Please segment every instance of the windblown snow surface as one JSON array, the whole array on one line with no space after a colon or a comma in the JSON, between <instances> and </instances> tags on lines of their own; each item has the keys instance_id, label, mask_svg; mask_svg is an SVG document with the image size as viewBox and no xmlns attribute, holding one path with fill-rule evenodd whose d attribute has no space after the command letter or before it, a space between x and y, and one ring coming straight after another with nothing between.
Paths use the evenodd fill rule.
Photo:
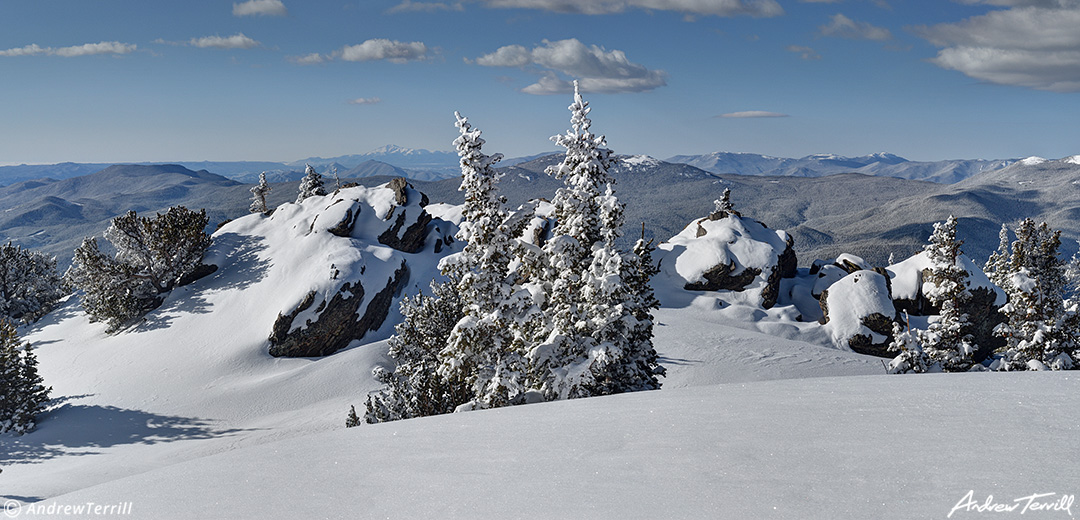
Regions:
<instances>
[{"instance_id":1,"label":"windblown snow surface","mask_svg":"<svg viewBox=\"0 0 1080 520\"><path fill-rule=\"evenodd\" d=\"M0 436L0 495L11 518L523 518L822 518L945 518L1014 517L1020 510L992 515L975 507L988 503L1015 507L1015 500L1041 493L1039 504L1079 493L1080 378L1071 373L989 373L886 376L880 360L834 347L822 326L797 321L797 306L783 302L768 310L715 293L688 293L660 278L655 345L668 372L662 390L343 428L346 411L378 387L370 369L387 364L385 339L392 331L392 318L367 341L322 359L278 359L267 355L267 337L274 318L291 296L309 290L309 282L293 273L328 254L329 241L269 231L261 216L248 216L219 230L209 257L220 266L215 274L174 292L143 324L120 334L106 336L103 325L89 322L75 300L21 333L36 346L42 374L58 400L31 434ZM434 272L435 256L430 245L420 254L393 253L411 262L410 287L424 287ZM1067 518L1073 510L1029 510L1024 517ZM306 203L281 214L310 219L317 205ZM391 255L373 246L361 254Z\"/></svg>"}]
</instances>

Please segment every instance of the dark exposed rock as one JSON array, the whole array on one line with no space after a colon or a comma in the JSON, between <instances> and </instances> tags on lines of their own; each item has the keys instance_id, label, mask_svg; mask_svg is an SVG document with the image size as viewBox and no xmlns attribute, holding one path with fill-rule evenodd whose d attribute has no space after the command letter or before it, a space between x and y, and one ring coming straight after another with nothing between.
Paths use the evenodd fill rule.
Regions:
<instances>
[{"instance_id":1,"label":"dark exposed rock","mask_svg":"<svg viewBox=\"0 0 1080 520\"><path fill-rule=\"evenodd\" d=\"M685 290L704 291L715 291L722 290L741 291L754 280L757 276L761 274L761 270L756 268L746 268L736 276L731 274L736 268L734 261L729 264L720 264L704 272L702 276L706 281L685 284Z\"/></svg>"},{"instance_id":2,"label":"dark exposed rock","mask_svg":"<svg viewBox=\"0 0 1080 520\"><path fill-rule=\"evenodd\" d=\"M347 237L351 236L354 227L361 210L361 206L355 203L354 207L346 210L346 215L336 224L332 227L328 229L330 233L340 237Z\"/></svg>"},{"instance_id":3,"label":"dark exposed rock","mask_svg":"<svg viewBox=\"0 0 1080 520\"><path fill-rule=\"evenodd\" d=\"M996 293L989 288L980 287L971 289L972 297L960 306L960 310L968 315L968 320L971 325L969 331L978 347L972 358L977 362L981 362L987 358L996 350L1005 345L1005 338L993 335L993 330L1000 324L1005 322L1005 315L999 311L1000 307L995 305Z\"/></svg>"},{"instance_id":4,"label":"dark exposed rock","mask_svg":"<svg viewBox=\"0 0 1080 520\"><path fill-rule=\"evenodd\" d=\"M365 291L361 284L346 282L329 301L323 300L316 309L318 316L315 321L307 320L303 327L291 332L295 318L313 305L317 293L311 291L289 315L279 315L273 326L269 339L271 343L269 353L276 357L315 357L329 355L345 347L351 342L362 338L368 331L378 329L386 319L394 296L408 281L408 268L404 261L388 280L387 285L373 296L360 316L361 306L364 302Z\"/></svg>"},{"instance_id":5,"label":"dark exposed rock","mask_svg":"<svg viewBox=\"0 0 1080 520\"><path fill-rule=\"evenodd\" d=\"M407 253L416 253L422 250L426 240L428 224L432 221L432 216L423 210L415 222L402 233L401 230L404 226L406 221L406 211L401 211L398 215L393 226L377 237L379 242L400 251Z\"/></svg>"},{"instance_id":6,"label":"dark exposed rock","mask_svg":"<svg viewBox=\"0 0 1080 520\"><path fill-rule=\"evenodd\" d=\"M405 177L398 177L393 179L388 183L387 187L393 191L395 195L395 201L398 206L403 206L409 203L409 190L416 190ZM420 193L421 199L419 204L422 208L430 203L426 194Z\"/></svg>"}]
</instances>

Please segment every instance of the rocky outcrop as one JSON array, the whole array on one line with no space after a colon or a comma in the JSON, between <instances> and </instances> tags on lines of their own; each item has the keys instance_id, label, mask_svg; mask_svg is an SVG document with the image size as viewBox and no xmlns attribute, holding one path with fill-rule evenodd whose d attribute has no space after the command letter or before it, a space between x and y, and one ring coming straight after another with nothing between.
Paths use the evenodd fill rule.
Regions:
<instances>
[{"instance_id":1,"label":"rocky outcrop","mask_svg":"<svg viewBox=\"0 0 1080 520\"><path fill-rule=\"evenodd\" d=\"M379 242L400 251L407 253L416 253L423 249L427 235L427 227L433 219L426 211L422 211L418 217L406 228L407 216L406 211L401 211L397 215L393 225L377 237Z\"/></svg>"},{"instance_id":2,"label":"rocky outcrop","mask_svg":"<svg viewBox=\"0 0 1080 520\"><path fill-rule=\"evenodd\" d=\"M315 310L315 320L307 319L304 324L294 329L294 320L313 306L318 295L312 290L288 315L279 315L273 326L269 340L271 344L269 352L274 357L316 357L329 355L345 347L354 340L362 339L366 332L380 328L387 317L394 296L408 283L408 269L404 260L384 287L362 308L365 297L365 290L361 283L345 282L330 300L322 300Z\"/></svg>"}]
</instances>

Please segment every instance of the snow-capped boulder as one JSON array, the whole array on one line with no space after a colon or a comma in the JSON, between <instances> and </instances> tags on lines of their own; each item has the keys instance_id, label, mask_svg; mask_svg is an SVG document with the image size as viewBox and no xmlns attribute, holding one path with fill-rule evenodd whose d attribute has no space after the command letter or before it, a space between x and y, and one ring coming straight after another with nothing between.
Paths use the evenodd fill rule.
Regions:
<instances>
[{"instance_id":1,"label":"snow-capped boulder","mask_svg":"<svg viewBox=\"0 0 1080 520\"><path fill-rule=\"evenodd\" d=\"M668 241L659 245L662 269L671 277L682 282L685 289L695 291L757 291L760 295L760 303L765 308L770 308L776 303L781 278L794 276L797 269L797 261L793 247L793 239L786 232L773 230L753 219L739 216L736 211L715 213L692 223Z\"/></svg>"},{"instance_id":2,"label":"snow-capped boulder","mask_svg":"<svg viewBox=\"0 0 1080 520\"><path fill-rule=\"evenodd\" d=\"M841 279L821 293L820 302L823 315L821 322L825 324L835 344L842 348L846 347L858 353L886 357L893 357L887 351L891 338L892 325L897 316L890 293L888 278L879 272L871 270L859 270Z\"/></svg>"},{"instance_id":3,"label":"snow-capped boulder","mask_svg":"<svg viewBox=\"0 0 1080 520\"><path fill-rule=\"evenodd\" d=\"M262 275L281 279L281 298L258 304L279 305L276 319L267 325L270 354L275 356L308 357L329 355L376 330L388 335L387 316L396 309L395 300L407 283L413 270L418 270L425 276L432 274L440 256L450 252L455 225L434 219L423 207L427 199L406 182L396 180L383 186L368 188L358 186L343 188L330 195L309 197L299 204L289 203L280 206L269 216L254 214L226 224L216 234L237 234L266 250L266 271Z\"/></svg>"}]
</instances>

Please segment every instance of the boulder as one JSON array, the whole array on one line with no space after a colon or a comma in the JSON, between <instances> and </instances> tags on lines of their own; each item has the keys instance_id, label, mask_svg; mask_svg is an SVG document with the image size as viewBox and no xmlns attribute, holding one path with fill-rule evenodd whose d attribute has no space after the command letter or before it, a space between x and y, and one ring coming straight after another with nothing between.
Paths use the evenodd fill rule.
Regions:
<instances>
[{"instance_id":1,"label":"boulder","mask_svg":"<svg viewBox=\"0 0 1080 520\"><path fill-rule=\"evenodd\" d=\"M827 326L834 343L841 348L845 347L859 353L884 357L895 357L887 351L891 340L892 324L898 318L892 302L887 276L871 270L858 270L833 284L821 293L820 302L823 315L821 323Z\"/></svg>"},{"instance_id":2,"label":"boulder","mask_svg":"<svg viewBox=\"0 0 1080 520\"><path fill-rule=\"evenodd\" d=\"M777 301L781 278L794 276L797 271L797 260L793 246L793 239L785 232L771 230L762 223L732 212L715 212L709 216L693 222L677 235L658 247L662 269L673 279L681 282L684 289L692 291L757 291L761 306L771 308Z\"/></svg>"}]
</instances>

